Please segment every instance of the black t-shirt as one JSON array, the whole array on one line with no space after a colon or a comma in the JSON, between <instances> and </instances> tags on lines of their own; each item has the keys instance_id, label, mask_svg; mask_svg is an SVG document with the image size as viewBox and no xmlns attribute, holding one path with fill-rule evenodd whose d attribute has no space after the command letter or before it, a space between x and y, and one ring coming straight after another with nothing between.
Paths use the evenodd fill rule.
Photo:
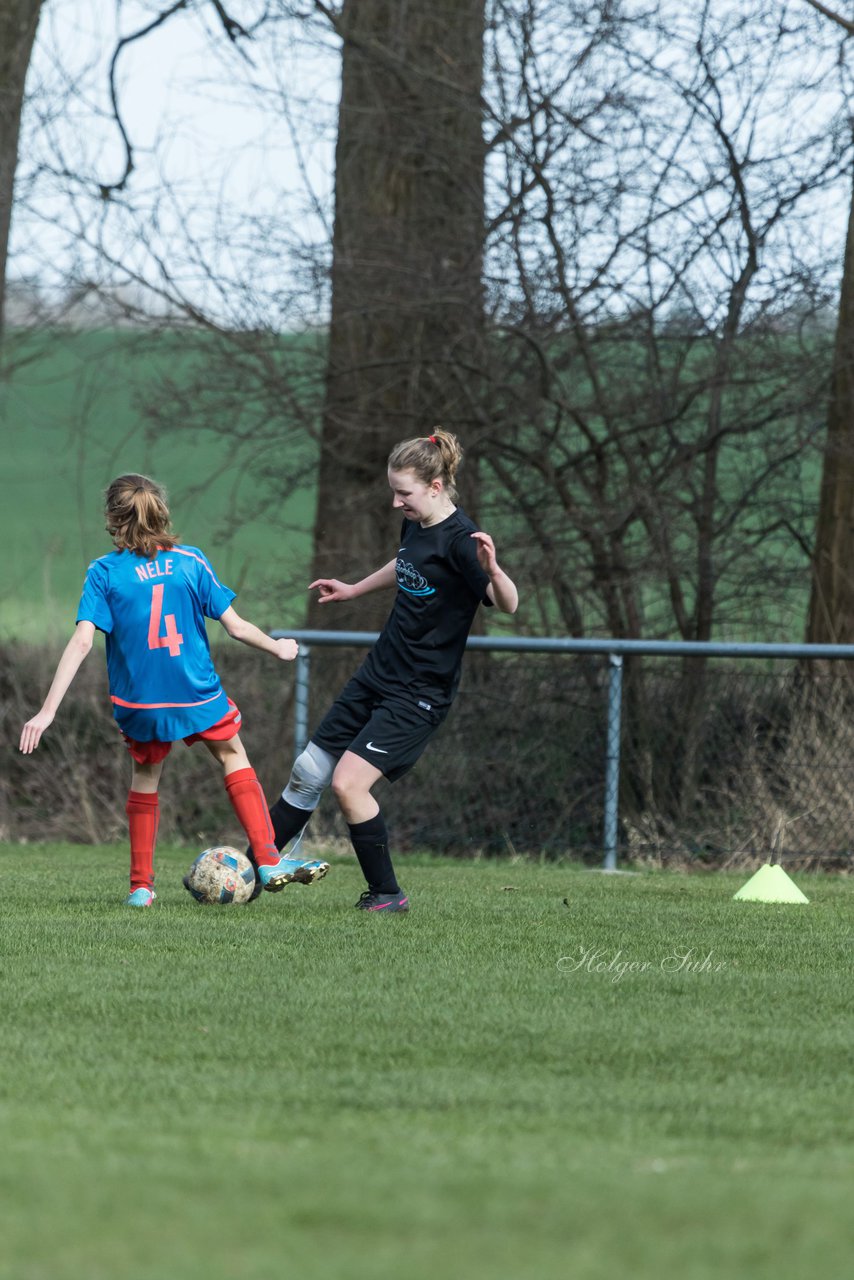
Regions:
<instances>
[{"instance_id":1,"label":"black t-shirt","mask_svg":"<svg viewBox=\"0 0 854 1280\"><path fill-rule=\"evenodd\" d=\"M477 527L460 507L440 523L424 528L418 522L403 521L396 566L397 592L392 610L382 632L357 675L381 692L403 691L425 701L429 707L447 707L456 692L465 645L479 603L491 604L486 594L489 579L477 561L477 542L469 536Z\"/></svg>"}]
</instances>

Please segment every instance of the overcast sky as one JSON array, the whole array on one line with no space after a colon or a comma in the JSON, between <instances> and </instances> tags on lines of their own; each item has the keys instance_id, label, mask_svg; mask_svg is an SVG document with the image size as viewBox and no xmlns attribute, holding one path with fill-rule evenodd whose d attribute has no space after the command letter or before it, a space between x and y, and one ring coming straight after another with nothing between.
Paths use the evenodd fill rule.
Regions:
<instances>
[{"instance_id":1,"label":"overcast sky","mask_svg":"<svg viewBox=\"0 0 854 1280\"><path fill-rule=\"evenodd\" d=\"M289 281L320 264L329 244L336 111L340 86L338 49L325 21L289 18L267 24L255 40L240 42L247 59L228 42L210 0L195 0L156 31L126 47L119 61L118 87L122 117L134 147L135 170L125 192L107 204L98 198L98 186L120 180L125 155L109 103L108 67L119 38L139 30L161 12L166 0L46 0L28 84L29 101L23 125L10 260L10 278L35 277L61 294L68 281L119 279L123 270L152 280L158 260L166 263L176 289L236 327L301 325L307 318L286 295ZM770 78L756 120L740 97L738 76L732 77L726 108L733 137L756 130L773 154L813 127L801 103L831 120L837 89L835 32L823 47L798 47L802 76L827 85L828 105L814 86L798 99L793 85ZM834 188L804 201L802 214L815 261L837 256L848 200ZM546 32L551 41L537 55L558 82L584 33L561 21ZM688 61L697 14L673 2L686 27L679 47L671 40L658 53L662 60ZM696 120L684 164L693 182L708 160ZM249 27L265 8L264 0L231 0L229 10ZM753 94L764 68L750 65L742 89ZM731 7L723 0L711 7L719 17ZM708 162L715 163L715 140L709 135ZM651 118L661 109L655 95L650 98ZM718 51L721 75L727 47ZM679 132L662 139L669 148ZM311 295L303 278L300 296ZM786 256L784 242L773 251ZM614 159L602 148L604 164Z\"/></svg>"},{"instance_id":2,"label":"overcast sky","mask_svg":"<svg viewBox=\"0 0 854 1280\"><path fill-rule=\"evenodd\" d=\"M127 190L137 208L149 205L161 236L170 234L170 218L183 221L200 242L224 225L236 225L274 206L291 225L304 219L307 237L323 235L322 222L309 213L313 203L328 210L332 181L335 115L339 90L339 57L333 40L293 19L267 28L257 39L239 42L245 58L228 42L210 2L196 0L192 7L123 49L118 65L119 100L123 121L134 148L135 171ZM11 244L11 278L35 276L58 283L65 269L81 271L76 233L91 235L105 212L95 196L97 184L118 182L125 166L121 135L110 115L108 68L118 40L146 26L163 6L129 0L52 0L44 6L28 82L28 105L23 122L16 211ZM229 8L247 24L264 8L254 0L241 0ZM127 224L112 213L117 250ZM163 204L162 188L174 189L174 198Z\"/></svg>"}]
</instances>

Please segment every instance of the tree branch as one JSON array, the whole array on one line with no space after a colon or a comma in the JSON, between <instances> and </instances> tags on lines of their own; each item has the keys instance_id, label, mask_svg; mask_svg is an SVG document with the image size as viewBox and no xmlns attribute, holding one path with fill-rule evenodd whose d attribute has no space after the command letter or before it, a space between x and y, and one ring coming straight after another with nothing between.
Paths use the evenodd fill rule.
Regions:
<instances>
[{"instance_id":1,"label":"tree branch","mask_svg":"<svg viewBox=\"0 0 854 1280\"><path fill-rule=\"evenodd\" d=\"M821 0L807 0L807 3L818 12L843 28L849 36L854 35L854 21L845 18L840 14L821 3Z\"/></svg>"},{"instance_id":2,"label":"tree branch","mask_svg":"<svg viewBox=\"0 0 854 1280\"><path fill-rule=\"evenodd\" d=\"M115 183L99 184L99 194L103 200L110 200L113 194L124 189L134 169L133 148L121 116L116 85L116 73L119 57L127 46L148 35L190 4L190 0L176 0L173 4L145 26L118 41L111 60L109 72L109 87L112 112L125 149L125 167L121 178ZM237 44L239 38L251 38L250 33L236 20L231 17L220 0L210 0L218 16L227 37L243 56L247 56Z\"/></svg>"}]
</instances>

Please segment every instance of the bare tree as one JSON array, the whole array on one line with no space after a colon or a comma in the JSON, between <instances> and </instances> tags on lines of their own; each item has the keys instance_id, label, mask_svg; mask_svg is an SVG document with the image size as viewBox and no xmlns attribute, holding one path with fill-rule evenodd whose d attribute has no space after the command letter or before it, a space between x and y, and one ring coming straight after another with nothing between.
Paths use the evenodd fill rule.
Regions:
<instances>
[{"instance_id":1,"label":"bare tree","mask_svg":"<svg viewBox=\"0 0 854 1280\"><path fill-rule=\"evenodd\" d=\"M481 395L470 370L478 368L483 341L482 288L484 145L481 118L481 90L484 0L442 0L430 5L401 6L392 0L346 0L339 14L330 14L342 42L342 87L336 151L331 310L314 541L315 575L361 575L388 559L394 523L381 515L389 503L384 474L389 448L398 438L427 433L436 422L465 435L472 418L470 400ZM370 605L359 604L358 612L336 611L335 626L371 625ZM328 624L328 610L319 610L311 619ZM379 601L374 622L388 603ZM467 383L468 395L461 394L459 380Z\"/></svg>"},{"instance_id":2,"label":"bare tree","mask_svg":"<svg viewBox=\"0 0 854 1280\"><path fill-rule=\"evenodd\" d=\"M2 337L5 304L7 255L13 203L13 194L18 155L18 143L26 77L43 0L0 0L0 341Z\"/></svg>"},{"instance_id":3,"label":"bare tree","mask_svg":"<svg viewBox=\"0 0 854 1280\"><path fill-rule=\"evenodd\" d=\"M512 49L506 26L494 58L502 94L500 114L516 124L499 142L501 186L488 266L502 281L493 316L500 338L492 419L496 426L484 466L512 496L517 539L547 571L539 574L540 613L579 635L600 628L617 637L662 634L703 641L716 625L745 626L763 617L757 594L743 589L758 554L768 587L786 586L767 556L801 570L807 521L799 484L785 495L816 429L813 404L824 370L816 362L816 340L801 324L820 300L822 263L811 262L805 207L839 179L848 162L848 142L822 120L797 129L778 121L783 92L812 103L818 85L797 83L798 33L769 18L758 40L754 19L732 13L722 22L707 5L691 20L671 11L639 30L628 20L597 26L583 20L558 43L536 23L548 6L522 4Z\"/></svg>"},{"instance_id":4,"label":"bare tree","mask_svg":"<svg viewBox=\"0 0 854 1280\"><path fill-rule=\"evenodd\" d=\"M819 441L830 345L821 320L836 270L819 239L830 198L850 176L851 136L841 120L839 85L828 76L833 49L804 39L822 23L797 0L755 6L632 0L592 5L566 0L473 0L431 8L368 0L298 5L268 5L248 65L214 27L250 91L270 104L271 131L292 132L304 149L311 113L294 120L283 85L261 75L278 31L286 42L309 27L342 53L334 229L318 199L313 240L271 187L247 213L213 200L199 221L200 194L143 174L150 159L123 123L120 92L106 110L119 154L86 169L61 156L50 173L69 198L68 236L99 291L123 280L158 293L170 342L179 329L182 354L146 405L158 430L215 433L227 442L229 474L249 476L251 513L271 524L290 486L320 476L313 556L316 574L358 574L387 559L394 525L382 476L390 443L441 421L460 432L475 464L478 513L507 550L524 590L520 624L528 630L626 636L787 636L802 613L815 504L807 464ZM687 813L698 788L703 727L703 673L681 687L668 720L648 671L630 673L628 741L633 798L652 810L664 794ZM378 620L362 607L353 615L312 614L312 621L365 627ZM291 567L272 553L280 591Z\"/></svg>"},{"instance_id":5,"label":"bare tree","mask_svg":"<svg viewBox=\"0 0 854 1280\"><path fill-rule=\"evenodd\" d=\"M806 218L819 216L821 192L836 188L849 163L849 139L809 112L822 83L818 67L810 81L800 68L803 34L792 25L790 7L767 9L757 30L757 15L705 5L689 17L679 6L659 6L638 25L615 5L606 24L582 17L556 41L548 5L531 2L511 7L494 56L502 117L514 123L499 140L501 190L488 265L502 283L494 313L501 362L493 377L493 434L484 456L484 487L506 510L516 555L527 559L538 609L528 620L544 629L632 637L660 635L696 640L775 627L786 637L792 624L780 604L805 571L812 506L804 497L800 474L818 431L814 408L825 373L824 334L808 323L822 297L826 266L813 255ZM687 808L696 791L704 693L703 672L695 667L679 698L678 731L662 751L644 681L632 678L629 688L636 790L642 806L664 791Z\"/></svg>"},{"instance_id":6,"label":"bare tree","mask_svg":"<svg viewBox=\"0 0 854 1280\"><path fill-rule=\"evenodd\" d=\"M854 472L854 193L852 189L840 287L830 391L827 407L827 429L820 489L819 511L812 558L812 579L806 631L808 643L854 643ZM810 6L843 32L839 63L845 68L848 42L854 34L854 17L847 17L834 8L813 0L808 0Z\"/></svg>"},{"instance_id":7,"label":"bare tree","mask_svg":"<svg viewBox=\"0 0 854 1280\"><path fill-rule=\"evenodd\" d=\"M349 574L385 556L394 521L376 519L386 499L382 473L390 442L440 421L459 430L476 465L479 505L532 571L527 626L706 639L716 626L745 627L767 621L773 596L801 569L810 505L792 481L814 433L818 338L796 328L822 292L822 265L808 261L803 213L845 166L848 142L820 115L807 127L822 75L803 76L792 4L768 6L762 24L731 6L704 5L690 17L679 4L568 4L562 0L489 0L421 9L363 0L358 4L314 5L314 22L341 43L343 74L336 159L336 206L332 245L298 243L289 218L210 216L218 239L205 242L169 185L157 184L158 203L143 203L135 186L133 145L126 133L123 173L97 178L108 198L94 219L81 209L74 233L109 285L115 278L136 279L158 289L170 324L183 315L199 334L199 378L159 398L158 417L167 423L170 402L187 428L207 423L234 436L234 459L245 456L271 502L282 494L274 453L306 439L300 473L320 446L314 571ZM309 365L284 358L276 336L314 311ZM292 4L266 10L252 56L276 25L305 26ZM322 327L327 296L306 305L298 295L331 286L329 331ZM122 38L112 61L111 98L115 107L115 64L143 30ZM795 95L804 108L791 130L781 106ZM246 414L228 391L230 351Z\"/></svg>"}]
</instances>

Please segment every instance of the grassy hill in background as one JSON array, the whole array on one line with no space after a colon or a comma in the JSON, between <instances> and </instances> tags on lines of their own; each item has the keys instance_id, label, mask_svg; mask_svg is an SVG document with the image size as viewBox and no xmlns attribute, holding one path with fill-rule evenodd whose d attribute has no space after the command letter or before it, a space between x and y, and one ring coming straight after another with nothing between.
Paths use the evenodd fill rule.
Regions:
<instances>
[{"instance_id":1,"label":"grassy hill in background","mask_svg":"<svg viewBox=\"0 0 854 1280\"><path fill-rule=\"evenodd\" d=\"M253 479L230 468L214 476L227 455L228 442L193 430L156 433L146 410L146 391L165 377L180 378L183 354L173 339L141 342L138 335L126 332L89 331L41 336L31 359L19 359L10 379L0 384L0 420L3 424L3 530L5 567L0 588L0 638L55 643L71 631L87 563L112 549L102 520L102 493L112 478L128 470L149 474L167 486L176 531L184 543L203 547L224 582L239 592L238 608L261 626L300 625L307 597L292 585L308 581L315 493L303 488L275 507L237 525L229 513L251 500Z\"/></svg>"},{"instance_id":2,"label":"grassy hill in background","mask_svg":"<svg viewBox=\"0 0 854 1280\"><path fill-rule=\"evenodd\" d=\"M275 338L259 335L250 357L238 343L224 354L210 334L155 334L118 330L15 334L9 376L0 383L0 415L4 436L2 525L6 555L0 590L0 639L56 644L70 632L87 564L111 549L101 516L103 488L121 471L144 471L167 485L177 533L183 542L204 547L224 582L239 592L238 609L262 627L299 626L305 619L315 501L313 447L308 431L288 436L289 414L304 412L316 394L321 349L314 335ZM732 433L723 444L719 463L724 506L739 508L715 547L716 638L730 640L800 640L806 614L810 576L804 548L812 538L821 467L820 436L777 466L755 494L751 484L768 469L770 441L780 425L768 409L768 432ZM480 516L508 557L537 631L561 632L565 629L541 572L531 530L503 493L491 494L483 487ZM645 635L674 635L672 601L654 550L644 552L646 533L638 522L624 541L643 605ZM689 611L696 572L690 491L668 509L674 550L686 566L685 592ZM779 398L780 372L771 370L752 389L763 407ZM611 501L619 507L627 490L619 458L610 458ZM605 629L594 590L585 594L588 632ZM734 412L742 412L745 391L736 386ZM635 359L623 343L612 358ZM696 426L688 413L684 428L691 433ZM806 402L802 387L792 403Z\"/></svg>"}]
</instances>

